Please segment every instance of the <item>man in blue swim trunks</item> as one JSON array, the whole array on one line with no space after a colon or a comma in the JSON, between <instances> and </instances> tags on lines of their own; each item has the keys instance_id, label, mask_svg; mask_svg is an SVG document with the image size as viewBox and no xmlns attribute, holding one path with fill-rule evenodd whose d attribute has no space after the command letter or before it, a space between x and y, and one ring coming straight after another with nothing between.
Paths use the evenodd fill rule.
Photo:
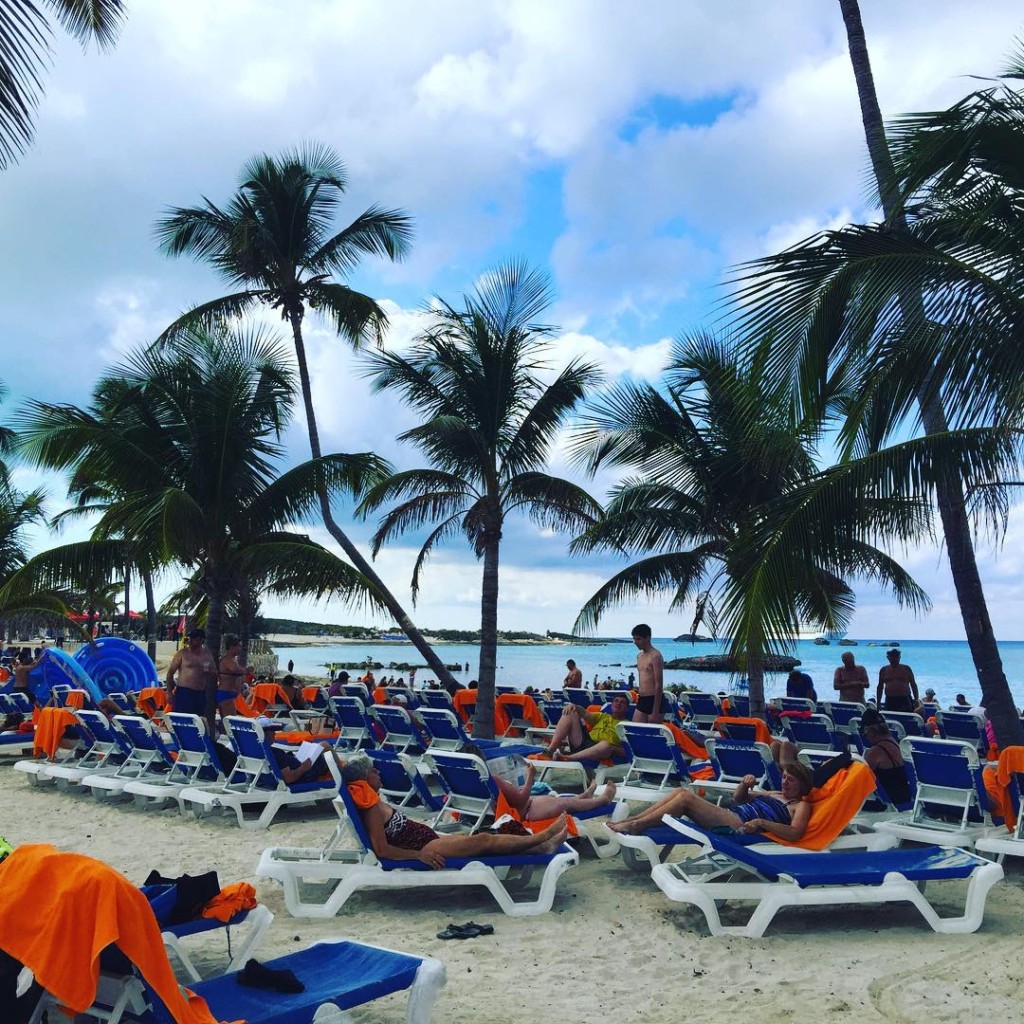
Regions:
<instances>
[{"instance_id":1,"label":"man in blue swim trunks","mask_svg":"<svg viewBox=\"0 0 1024 1024\"><path fill-rule=\"evenodd\" d=\"M663 815L687 817L705 829L730 828L745 834L766 832L783 839L796 842L804 836L810 818L811 804L804 799L812 788L812 771L801 763L788 763L781 766L783 774L780 791L765 792L754 789L756 778L752 775L745 776L734 791L732 808L724 808L708 802L691 789L679 789L641 812L620 822L607 825L615 831L628 834L638 834L661 823Z\"/></svg>"},{"instance_id":2,"label":"man in blue swim trunks","mask_svg":"<svg viewBox=\"0 0 1024 1024\"><path fill-rule=\"evenodd\" d=\"M188 635L188 647L174 654L169 667L165 681L168 697L177 712L194 714L208 719L210 734L214 736L213 703L218 673L216 662L211 652L204 646L206 635L202 628L193 628Z\"/></svg>"}]
</instances>

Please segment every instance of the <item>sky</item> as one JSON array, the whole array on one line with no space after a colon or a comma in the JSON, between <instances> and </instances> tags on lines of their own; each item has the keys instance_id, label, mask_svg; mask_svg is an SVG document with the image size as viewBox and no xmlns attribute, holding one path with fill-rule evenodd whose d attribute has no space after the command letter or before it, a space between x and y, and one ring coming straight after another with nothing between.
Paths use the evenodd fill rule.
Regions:
<instances>
[{"instance_id":1,"label":"sky","mask_svg":"<svg viewBox=\"0 0 1024 1024\"><path fill-rule=\"evenodd\" d=\"M729 268L827 228L875 217L860 117L838 1L650 0L642 4L497 0L311 0L285 5L273 0L129 0L129 17L115 50L98 54L57 35L33 148L0 178L0 374L11 394L0 413L6 420L25 397L86 405L95 380L136 346L149 342L183 309L228 290L206 266L160 255L152 228L168 207L227 201L247 158L317 140L334 148L349 170L348 221L373 203L410 212L416 222L413 254L401 264L366 260L348 282L384 303L392 323L387 345L401 349L416 332L422 305L434 294L456 302L490 266L520 256L550 273L556 298L548 320L560 326L549 357L558 366L579 354L601 364L610 383L626 374L657 380L675 336L714 324ZM885 116L948 106L1002 67L1024 20L1014 0L860 0L881 105ZM569 559L566 538L513 520L502 543L499 628L569 631L582 604L622 563L609 558ZM324 451L377 451L402 469L420 461L392 439L415 420L395 399L370 394L358 358L322 325L310 323L307 343ZM930 594L934 610L917 620L881 592L859 585L852 637L914 637L961 638L963 631L945 559L938 543L896 553ZM429 561L413 619L425 627L478 628L481 567L467 548L448 546ZM1023 519L1015 509L1003 545L981 544L979 558L998 637L1024 640ZM642 618L662 637L688 630L691 618L659 601L609 611L598 630L603 635L624 635ZM264 613L329 622L382 622L345 606L266 602ZM391 544L377 559L378 570L407 607L415 545ZM64 496L62 480L21 467L18 486L45 485L55 512ZM290 460L307 457L305 423L296 421L285 439ZM365 548L374 524L353 524L350 533ZM600 500L611 481L604 477L585 483ZM556 451L552 470L575 474ZM332 544L323 528L310 527L311 536Z\"/></svg>"}]
</instances>

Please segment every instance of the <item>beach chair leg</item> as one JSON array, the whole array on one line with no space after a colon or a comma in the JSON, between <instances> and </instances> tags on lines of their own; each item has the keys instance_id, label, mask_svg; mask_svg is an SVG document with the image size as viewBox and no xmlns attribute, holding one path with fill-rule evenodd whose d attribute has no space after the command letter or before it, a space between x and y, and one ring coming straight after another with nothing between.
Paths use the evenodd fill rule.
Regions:
<instances>
[{"instance_id":1,"label":"beach chair leg","mask_svg":"<svg viewBox=\"0 0 1024 1024\"><path fill-rule=\"evenodd\" d=\"M424 958L417 970L415 979L409 993L405 1020L407 1024L429 1024L435 1005L446 982L446 973L443 964L432 958Z\"/></svg>"},{"instance_id":2,"label":"beach chair leg","mask_svg":"<svg viewBox=\"0 0 1024 1024\"><path fill-rule=\"evenodd\" d=\"M265 906L260 904L249 913L244 923L245 929L242 942L237 947L225 973L242 970L247 961L259 946L264 936L274 919L274 914Z\"/></svg>"}]
</instances>

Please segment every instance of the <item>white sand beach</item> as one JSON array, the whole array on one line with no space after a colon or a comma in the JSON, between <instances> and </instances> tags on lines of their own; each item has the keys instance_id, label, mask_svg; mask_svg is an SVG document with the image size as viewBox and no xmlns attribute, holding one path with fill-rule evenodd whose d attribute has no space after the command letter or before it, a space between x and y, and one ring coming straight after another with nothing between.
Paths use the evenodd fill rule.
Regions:
<instances>
[{"instance_id":1,"label":"white sand beach","mask_svg":"<svg viewBox=\"0 0 1024 1024\"><path fill-rule=\"evenodd\" d=\"M279 885L253 878L260 852L268 845L319 845L333 827L333 813L285 812L268 832L242 832L227 818L199 823L176 815L100 805L93 798L30 788L24 778L0 766L0 832L15 844L41 842L100 858L140 883L152 867L171 875L217 868L222 883L249 880L277 917L257 955L264 960L326 937L352 937L443 960L449 979L433 1020L518 1024L522 1022L719 1021L925 1022L998 1021L1016 1019L1024 970L1020 958L1024 916L1024 875L1018 863L990 894L983 929L968 936L936 936L909 905L874 908L814 908L782 911L763 940L711 938L699 912L670 903L646 876L629 871L621 860L599 861L588 855L562 878L552 914L518 920L502 915L485 890L370 892L352 898L338 917L324 922L291 918L286 912ZM493 923L495 935L463 941L440 941L434 936L448 921ZM396 995L356 1014L358 1021L386 1024L403 1020L404 1002ZM223 939L191 939L201 970L227 963ZM958 882L929 892L944 913L953 913L963 890Z\"/></svg>"}]
</instances>

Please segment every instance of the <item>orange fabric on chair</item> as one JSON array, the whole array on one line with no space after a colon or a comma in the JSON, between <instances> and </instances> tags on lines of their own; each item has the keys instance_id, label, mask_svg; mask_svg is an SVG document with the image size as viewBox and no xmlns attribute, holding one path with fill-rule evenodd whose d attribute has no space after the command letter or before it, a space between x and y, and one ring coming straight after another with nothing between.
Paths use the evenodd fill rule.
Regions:
<instances>
[{"instance_id":1,"label":"orange fabric on chair","mask_svg":"<svg viewBox=\"0 0 1024 1024\"><path fill-rule=\"evenodd\" d=\"M531 725L537 728L547 728L547 722L537 705L532 696L523 694L501 694L496 699L496 712L499 705L503 710L509 704L513 703L522 706L525 719L529 721Z\"/></svg>"},{"instance_id":2,"label":"orange fabric on chair","mask_svg":"<svg viewBox=\"0 0 1024 1024\"><path fill-rule=\"evenodd\" d=\"M819 851L824 849L836 838L858 813L866 797L876 789L875 775L869 766L862 762L853 762L848 768L840 771L819 788L812 790L807 799L812 805L809 822L803 837L795 841L782 839L768 833L761 833L764 837L781 845Z\"/></svg>"},{"instance_id":3,"label":"orange fabric on chair","mask_svg":"<svg viewBox=\"0 0 1024 1024\"><path fill-rule=\"evenodd\" d=\"M347 788L349 793L357 807L361 810L366 810L380 802L380 795L364 780L358 780L347 784Z\"/></svg>"},{"instance_id":4,"label":"orange fabric on chair","mask_svg":"<svg viewBox=\"0 0 1024 1024\"><path fill-rule=\"evenodd\" d=\"M70 709L80 709L84 708L86 695L85 691L77 690L72 690L66 694L65 702L64 706Z\"/></svg>"},{"instance_id":5,"label":"orange fabric on chair","mask_svg":"<svg viewBox=\"0 0 1024 1024\"><path fill-rule=\"evenodd\" d=\"M33 756L37 757L44 754L49 760L53 760L64 734L65 729L76 724L77 720L72 711L62 707L43 707L41 711L35 730L33 746Z\"/></svg>"},{"instance_id":6,"label":"orange fabric on chair","mask_svg":"<svg viewBox=\"0 0 1024 1024\"><path fill-rule=\"evenodd\" d=\"M467 710L467 704L471 709L475 707L477 696L477 690L464 689L455 692L453 696L453 707L464 725L471 725L471 720L472 710Z\"/></svg>"},{"instance_id":7,"label":"orange fabric on chair","mask_svg":"<svg viewBox=\"0 0 1024 1024\"><path fill-rule=\"evenodd\" d=\"M61 853L49 845L26 845L17 848L0 866L0 881L5 895L0 905L0 948L32 971L40 985L74 1013L84 1012L95 999L101 950L114 943L127 956L179 1024L216 1024L204 1000L180 989L167 956L155 916L144 894L123 876L98 860L71 853Z\"/></svg>"},{"instance_id":8,"label":"orange fabric on chair","mask_svg":"<svg viewBox=\"0 0 1024 1024\"><path fill-rule=\"evenodd\" d=\"M237 714L244 717L253 718L258 717L258 712L255 711L245 698L240 693L236 696L235 703L235 709Z\"/></svg>"},{"instance_id":9,"label":"orange fabric on chair","mask_svg":"<svg viewBox=\"0 0 1024 1024\"><path fill-rule=\"evenodd\" d=\"M377 686L372 690L371 697L374 704L382 705L389 703L389 695L385 687L381 686Z\"/></svg>"},{"instance_id":10,"label":"orange fabric on chair","mask_svg":"<svg viewBox=\"0 0 1024 1024\"><path fill-rule=\"evenodd\" d=\"M713 721L712 729L716 732L720 731L720 725L727 731L729 724L743 725L755 728L755 742L760 742L770 745L772 741L772 736L765 722L757 718L730 716L720 716Z\"/></svg>"},{"instance_id":11,"label":"orange fabric on chair","mask_svg":"<svg viewBox=\"0 0 1024 1024\"><path fill-rule=\"evenodd\" d=\"M696 741L684 730L669 721L662 723L672 734L676 743L686 754L692 758L707 759L707 752L704 746ZM710 775L700 776L706 778L714 778L714 773L713 769Z\"/></svg>"},{"instance_id":12,"label":"orange fabric on chair","mask_svg":"<svg viewBox=\"0 0 1024 1024\"><path fill-rule=\"evenodd\" d=\"M301 693L303 700L309 704L314 704L323 692L323 688L317 685L303 686Z\"/></svg>"},{"instance_id":13,"label":"orange fabric on chair","mask_svg":"<svg viewBox=\"0 0 1024 1024\"><path fill-rule=\"evenodd\" d=\"M507 814L535 834L544 830L556 821L557 817L541 820L526 820L510 805L504 795L500 791L496 803L495 820ZM566 817L568 836L579 836L579 829L572 815Z\"/></svg>"},{"instance_id":14,"label":"orange fabric on chair","mask_svg":"<svg viewBox=\"0 0 1024 1024\"><path fill-rule=\"evenodd\" d=\"M287 732L281 731L277 732L274 737L274 741L292 744L298 744L304 742L319 742L337 738L340 734L340 730L336 730L323 733L314 733L307 731L291 731Z\"/></svg>"},{"instance_id":15,"label":"orange fabric on chair","mask_svg":"<svg viewBox=\"0 0 1024 1024\"><path fill-rule=\"evenodd\" d=\"M291 703L285 691L276 683L261 683L254 686L251 693L249 702L250 706L257 716L263 713L268 706L279 703L291 707Z\"/></svg>"},{"instance_id":16,"label":"orange fabric on chair","mask_svg":"<svg viewBox=\"0 0 1024 1024\"><path fill-rule=\"evenodd\" d=\"M136 705L141 712L149 718L156 716L159 712L168 708L167 690L163 687L147 687L140 691L136 699Z\"/></svg>"},{"instance_id":17,"label":"orange fabric on chair","mask_svg":"<svg viewBox=\"0 0 1024 1024\"><path fill-rule=\"evenodd\" d=\"M251 884L244 882L237 882L222 888L219 894L206 904L201 914L201 918L214 919L226 923L243 911L254 909L257 905L256 892Z\"/></svg>"},{"instance_id":18,"label":"orange fabric on chair","mask_svg":"<svg viewBox=\"0 0 1024 1024\"><path fill-rule=\"evenodd\" d=\"M1004 749L999 756L997 768L985 768L983 772L983 780L992 804L992 812L1004 818L1007 829L1012 832L1016 828L1017 814L1009 794L1009 788L1014 774L1024 773L1024 746L1011 746Z\"/></svg>"}]
</instances>

